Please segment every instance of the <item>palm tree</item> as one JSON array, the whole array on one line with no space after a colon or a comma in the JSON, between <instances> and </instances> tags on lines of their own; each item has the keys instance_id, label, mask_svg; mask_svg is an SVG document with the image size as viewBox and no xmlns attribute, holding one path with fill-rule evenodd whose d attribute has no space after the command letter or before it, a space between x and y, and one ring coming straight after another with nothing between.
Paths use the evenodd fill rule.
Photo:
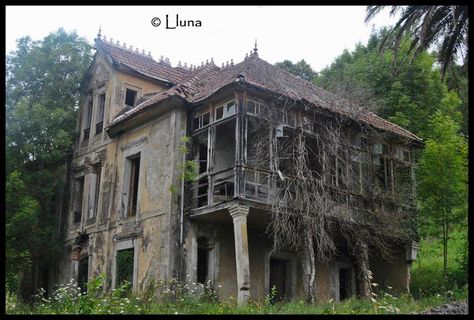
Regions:
<instances>
[{"instance_id":1,"label":"palm tree","mask_svg":"<svg viewBox=\"0 0 474 320\"><path fill-rule=\"evenodd\" d=\"M438 52L438 60L441 65L441 72L443 80L448 66L452 64L456 55L462 54L465 62L467 62L468 48L467 44L469 19L468 14L468 6L452 5L446 5L444 6L391 6L390 15L392 16L401 11L400 17L396 24L382 41L380 47L381 50L389 46L391 42L396 53L403 35L408 35L412 37L412 41L408 53L409 54L413 52L413 58L424 50L428 49L432 44L441 43ZM366 9L366 15L365 22L368 22L382 10L385 6L369 5ZM461 52L465 47L465 53Z\"/></svg>"}]
</instances>

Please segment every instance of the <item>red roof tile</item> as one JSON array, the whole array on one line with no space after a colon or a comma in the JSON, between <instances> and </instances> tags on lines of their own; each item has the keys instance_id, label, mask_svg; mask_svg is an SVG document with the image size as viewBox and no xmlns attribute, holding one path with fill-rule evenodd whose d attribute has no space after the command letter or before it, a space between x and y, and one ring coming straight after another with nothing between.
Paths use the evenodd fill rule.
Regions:
<instances>
[{"instance_id":1,"label":"red roof tile","mask_svg":"<svg viewBox=\"0 0 474 320\"><path fill-rule=\"evenodd\" d=\"M309 82L295 76L259 58L257 54L253 54L240 63L222 68L218 68L212 62L191 72L183 78L181 82L164 92L159 93L114 120L113 124L123 121L130 116L171 96L176 95L191 103L199 102L209 97L220 89L229 84L235 82L238 77L243 77L247 84L285 96L296 101L306 102L315 107L320 107L339 114L354 118L339 97ZM369 111L363 111L357 114L358 119L378 129L391 132L411 140L422 141L417 136L405 129L384 119Z\"/></svg>"},{"instance_id":2,"label":"red roof tile","mask_svg":"<svg viewBox=\"0 0 474 320\"><path fill-rule=\"evenodd\" d=\"M97 38L95 44L95 45L98 50L102 50L107 54L115 61L127 66L132 69L148 77L174 84L178 83L189 74L189 71L182 68L174 68L165 62L157 62L152 59L151 55L146 55L142 50L142 54L136 49L135 51L131 48L126 48L124 43L121 47L118 42L115 44L104 39Z\"/></svg>"}]
</instances>

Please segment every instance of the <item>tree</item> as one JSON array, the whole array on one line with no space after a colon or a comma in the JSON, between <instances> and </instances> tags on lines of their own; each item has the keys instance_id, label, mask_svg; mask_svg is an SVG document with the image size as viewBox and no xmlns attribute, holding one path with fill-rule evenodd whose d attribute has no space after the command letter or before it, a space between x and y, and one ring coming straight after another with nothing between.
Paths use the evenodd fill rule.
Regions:
<instances>
[{"instance_id":1,"label":"tree","mask_svg":"<svg viewBox=\"0 0 474 320\"><path fill-rule=\"evenodd\" d=\"M41 271L52 268L57 260L61 245L58 230L58 214L63 203L68 157L72 150L80 85L84 75L91 61L91 46L74 32L68 33L60 29L39 41L34 41L27 36L17 40L17 49L6 56L6 166L7 186L6 190L7 262L7 279L10 279L10 289L16 289L14 284L20 274L25 277L24 284L28 284L28 278L33 278L33 270ZM30 284L22 296L27 299L33 289Z\"/></svg>"},{"instance_id":2,"label":"tree","mask_svg":"<svg viewBox=\"0 0 474 320\"><path fill-rule=\"evenodd\" d=\"M284 60L283 62L279 62L275 63L276 66L297 76L307 81L312 81L313 79L317 74L311 67L310 65L306 63L304 59L301 60L295 64L289 60Z\"/></svg>"},{"instance_id":3,"label":"tree","mask_svg":"<svg viewBox=\"0 0 474 320\"><path fill-rule=\"evenodd\" d=\"M466 218L467 188L467 142L464 137L458 134L459 126L448 116L439 111L433 115L430 121L432 128L432 134L426 142L426 146L421 157L418 174L419 188L419 201L425 230L430 227L435 230L441 226L441 231L443 243L443 267L445 275L447 270L448 244L450 227Z\"/></svg>"},{"instance_id":4,"label":"tree","mask_svg":"<svg viewBox=\"0 0 474 320\"><path fill-rule=\"evenodd\" d=\"M408 53L413 53L414 57L425 50L440 40L441 44L438 50L438 59L441 64L441 69L442 79L445 76L448 66L453 64L456 56L461 50L465 49L464 57L467 61L468 51L467 41L469 20L468 13L468 6L455 5L435 6L418 6L413 5L409 6L392 6L390 13L392 16L401 11L401 16L393 28L384 38L380 45L381 49L392 45L396 52L401 41L404 35L409 35L412 39ZM368 22L386 6L369 5L366 10L367 13L364 21Z\"/></svg>"}]
</instances>

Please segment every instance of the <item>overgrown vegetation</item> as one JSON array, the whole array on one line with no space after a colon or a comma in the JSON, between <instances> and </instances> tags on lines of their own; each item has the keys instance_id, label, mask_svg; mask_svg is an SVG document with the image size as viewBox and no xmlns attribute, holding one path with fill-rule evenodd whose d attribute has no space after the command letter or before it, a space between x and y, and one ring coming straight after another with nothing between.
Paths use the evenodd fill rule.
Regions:
<instances>
[{"instance_id":1,"label":"overgrown vegetation","mask_svg":"<svg viewBox=\"0 0 474 320\"><path fill-rule=\"evenodd\" d=\"M161 281L151 286L141 294L130 294L128 282L109 293L103 293L102 289L104 278L100 276L88 282L87 294L82 293L73 281L56 289L50 298L44 297L44 292L40 291L36 296L33 304L23 304L15 294L8 292L6 298L6 314L13 314L402 314L424 312L436 306L456 300L466 300L468 287L425 297L416 300L407 294L397 297L387 292L379 292L374 300L351 298L339 303L332 301L314 304L308 304L301 300L287 303L273 303L269 295L262 301L250 301L246 306L238 306L236 299L227 299L218 301L214 291L211 286L199 284L195 285L189 284L181 285L173 280L167 282Z\"/></svg>"}]
</instances>

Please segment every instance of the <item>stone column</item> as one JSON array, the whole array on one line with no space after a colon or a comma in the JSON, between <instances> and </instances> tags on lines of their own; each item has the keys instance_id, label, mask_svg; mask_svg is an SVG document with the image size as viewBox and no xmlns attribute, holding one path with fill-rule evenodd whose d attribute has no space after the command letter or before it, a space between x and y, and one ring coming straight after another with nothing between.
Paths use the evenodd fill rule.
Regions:
<instances>
[{"instance_id":1,"label":"stone column","mask_svg":"<svg viewBox=\"0 0 474 320\"><path fill-rule=\"evenodd\" d=\"M249 212L249 207L237 205L229 208L229 212L233 219L234 231L235 253L237 278L238 300L239 305L245 304L248 300L250 296L250 277L248 245L247 226L247 216Z\"/></svg>"}]
</instances>

